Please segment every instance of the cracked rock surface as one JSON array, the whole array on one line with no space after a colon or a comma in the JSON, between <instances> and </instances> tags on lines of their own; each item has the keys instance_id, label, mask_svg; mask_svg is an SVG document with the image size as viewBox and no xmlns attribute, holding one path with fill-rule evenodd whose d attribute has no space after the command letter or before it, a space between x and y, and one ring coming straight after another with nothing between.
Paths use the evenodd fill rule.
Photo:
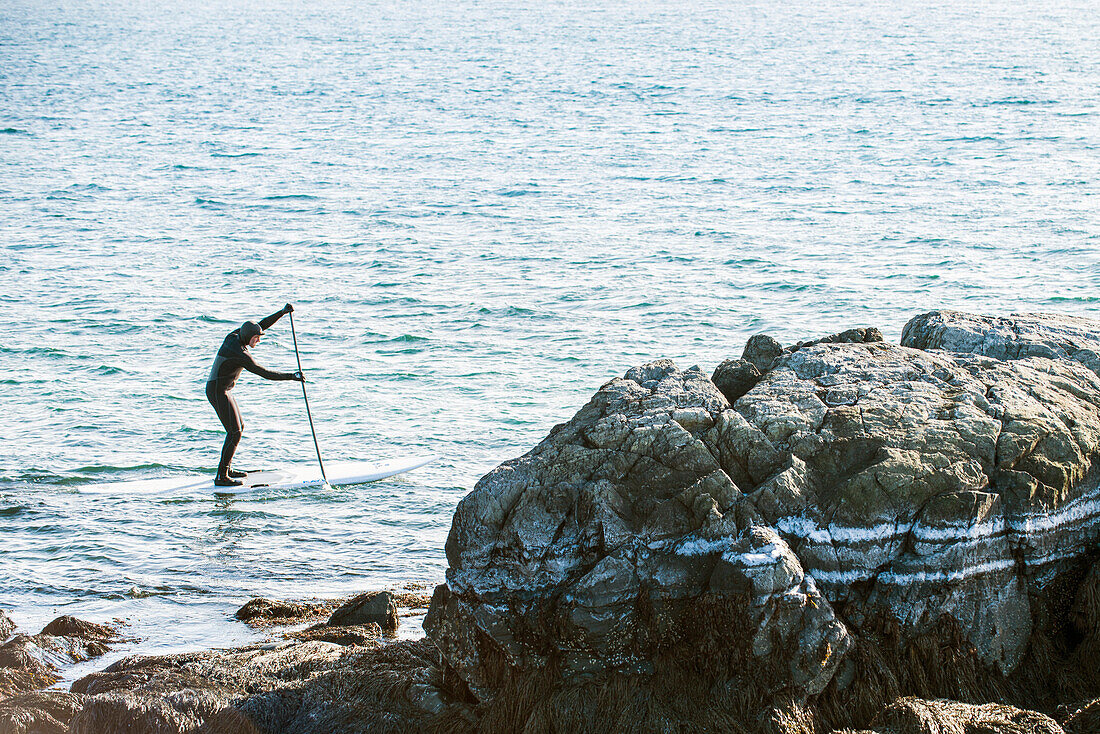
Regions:
<instances>
[{"instance_id":1,"label":"cracked rock surface","mask_svg":"<svg viewBox=\"0 0 1100 734\"><path fill-rule=\"evenodd\" d=\"M1078 361L1100 375L1100 333L1094 320L1063 315L1043 314L1015 314L1010 317L983 316L944 310L919 315L910 320L903 330L902 345L922 349L941 349L946 351L974 353L1005 360L1034 356Z\"/></svg>"}]
</instances>

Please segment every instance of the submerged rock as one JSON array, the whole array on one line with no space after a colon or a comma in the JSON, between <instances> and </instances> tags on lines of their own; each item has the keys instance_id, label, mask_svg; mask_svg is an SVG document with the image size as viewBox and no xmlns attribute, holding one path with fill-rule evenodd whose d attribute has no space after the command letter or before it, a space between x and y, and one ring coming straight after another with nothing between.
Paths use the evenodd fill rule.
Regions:
<instances>
[{"instance_id":1,"label":"submerged rock","mask_svg":"<svg viewBox=\"0 0 1100 734\"><path fill-rule=\"evenodd\" d=\"M886 345L877 330L853 330L783 350L766 337L755 337L731 371L761 378L752 384L732 378L725 392L696 369L681 371L667 359L641 366L606 384L570 422L556 427L536 448L487 474L457 508L447 543L447 583L437 588L424 628L442 651L448 670L490 713L524 726L566 728L570 713L561 701L602 700L606 727L661 729L661 721L691 721L720 729L727 721L799 720L812 700L829 701L811 715L833 722L868 721L878 708L903 694L997 696L997 690L1043 691L1053 658L1077 665L1100 641L1089 613L1078 614L1084 632L1067 639L1060 630L1100 538L1100 379L1077 359L1034 357L1012 360ZM645 692L648 714L631 708Z\"/></svg>"}]
</instances>

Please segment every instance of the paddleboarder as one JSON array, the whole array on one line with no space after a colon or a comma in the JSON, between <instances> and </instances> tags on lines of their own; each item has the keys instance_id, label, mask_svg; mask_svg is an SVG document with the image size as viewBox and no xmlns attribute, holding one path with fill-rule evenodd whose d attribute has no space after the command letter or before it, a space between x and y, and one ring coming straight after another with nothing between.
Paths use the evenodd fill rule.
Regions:
<instances>
[{"instance_id":1,"label":"paddleboarder","mask_svg":"<svg viewBox=\"0 0 1100 734\"><path fill-rule=\"evenodd\" d=\"M270 328L284 315L294 311L292 304L288 303L279 311L256 322L247 321L226 336L217 354L206 384L206 395L227 433L223 446L214 485L219 486L239 486L244 483L239 479L247 474L232 470L231 465L234 454L242 436L243 424L237 403L230 393L242 371L247 370L268 380L281 381L288 380L303 381L302 372L287 373L268 370L255 361L249 349L256 347L265 331Z\"/></svg>"}]
</instances>

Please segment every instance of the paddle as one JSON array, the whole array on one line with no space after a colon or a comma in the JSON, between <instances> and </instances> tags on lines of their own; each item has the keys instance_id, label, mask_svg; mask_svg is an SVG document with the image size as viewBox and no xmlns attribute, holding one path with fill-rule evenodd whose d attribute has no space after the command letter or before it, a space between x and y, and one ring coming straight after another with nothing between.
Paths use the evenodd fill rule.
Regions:
<instances>
[{"instance_id":1,"label":"paddle","mask_svg":"<svg viewBox=\"0 0 1100 734\"><path fill-rule=\"evenodd\" d=\"M294 326L293 309L287 313L290 317L290 321L294 346L298 367L298 371L302 376L301 384L305 405L314 442L323 482L326 489L331 489L326 476L312 419L309 407L304 375L301 364Z\"/></svg>"}]
</instances>

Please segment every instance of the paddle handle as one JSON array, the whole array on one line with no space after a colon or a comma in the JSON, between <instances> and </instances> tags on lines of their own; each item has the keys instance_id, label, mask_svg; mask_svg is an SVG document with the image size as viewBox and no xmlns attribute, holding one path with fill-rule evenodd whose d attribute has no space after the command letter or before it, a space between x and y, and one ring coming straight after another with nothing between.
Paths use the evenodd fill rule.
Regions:
<instances>
[{"instance_id":1,"label":"paddle handle","mask_svg":"<svg viewBox=\"0 0 1100 734\"><path fill-rule=\"evenodd\" d=\"M301 364L294 326L293 311L288 312L292 331L292 335L298 368L298 372L302 375L301 385L303 394L303 398L316 451L322 478L325 484L328 484L325 472L317 438L309 407L304 375Z\"/></svg>"}]
</instances>

